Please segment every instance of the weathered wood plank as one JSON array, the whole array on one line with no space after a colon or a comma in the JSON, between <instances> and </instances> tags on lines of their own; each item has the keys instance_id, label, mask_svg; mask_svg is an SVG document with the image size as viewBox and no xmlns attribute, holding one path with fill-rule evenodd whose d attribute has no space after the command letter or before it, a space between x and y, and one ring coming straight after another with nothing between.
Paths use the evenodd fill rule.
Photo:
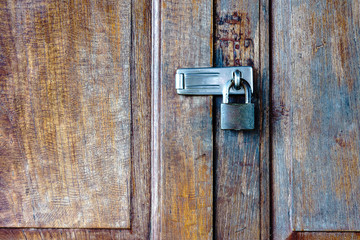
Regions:
<instances>
[{"instance_id":1,"label":"weathered wood plank","mask_svg":"<svg viewBox=\"0 0 360 240\"><path fill-rule=\"evenodd\" d=\"M151 209L151 79L151 28L151 13L152 11L151 2L147 0L132 0L132 32L131 83L131 101L132 123L132 151L131 174L131 230L111 230L111 239L125 239L129 240L150 239ZM98 238L107 239L108 233L104 230L103 232L104 236L99 234ZM90 234L88 239L97 239Z\"/></svg>"},{"instance_id":2,"label":"weathered wood plank","mask_svg":"<svg viewBox=\"0 0 360 240\"><path fill-rule=\"evenodd\" d=\"M51 240L65 240L69 239L92 240L102 239L106 240L123 239L149 239L142 236L137 236L125 234L121 230L99 229L0 229L0 239L3 240ZM125 232L129 232L127 229Z\"/></svg>"},{"instance_id":3,"label":"weathered wood plank","mask_svg":"<svg viewBox=\"0 0 360 240\"><path fill-rule=\"evenodd\" d=\"M75 207L60 205L67 210L65 216L58 205L49 212L51 216L38 220L35 225L20 218L17 226L58 227L129 227L131 217L131 231L106 230L96 231L97 236L106 239L110 231L112 238L123 239L145 239L149 237L150 206L150 107L151 82L143 79L150 79L151 51L151 3L144 0L134 0L131 7L130 2L68 2L46 1L10 3L8 7L4 1L0 11L2 20L1 31L2 64L1 85L1 101L2 129L1 140L4 144L1 149L2 189L9 197L12 190L8 183L12 179L12 184L24 187L18 178L8 178L9 172L3 171L12 164L17 177L24 173L21 164L28 159L21 154L22 145L15 141L20 140L18 127L19 115L27 116L28 112L12 111L10 107L27 107L26 98L36 102L29 111L35 114L43 114L49 117L49 130L61 128L60 136L68 137L69 146L58 143L57 147L37 150L29 144L33 159L40 152L43 158L35 160L31 163L42 167L46 165L49 171L43 171L42 178L48 176L53 188L62 186L62 192L53 192L60 195L68 188L72 201L90 198L91 202L84 207L80 203ZM60 231L63 238L77 232L77 239L82 238L94 239L94 234L86 234L93 231L62 229L57 230L35 229L19 229L11 230L1 229L0 238L7 238L9 232L19 232L24 239L43 239L45 232L50 235ZM71 212L78 214L85 210L90 206L98 216L86 218L87 222L84 226ZM92 141L78 141L90 131L99 133L94 139L101 138L96 145L90 145ZM79 181L82 185L76 186L62 180L52 181L51 171L61 171L56 177ZM127 202L121 204L118 182L123 180L126 185L125 195ZM52 144L53 135L44 133L47 142L36 141L32 144ZM46 180L41 180L36 187L43 191L49 191ZM16 166L10 159L2 161L9 153L17 157ZM95 153L84 156L77 154L80 150ZM21 126L27 134L37 128L25 129L27 122ZM96 203L91 191L96 192L100 198ZM38 102L35 94L41 95L46 101ZM30 189L22 193L29 195L39 189ZM118 225L122 218L126 218L126 226ZM82 94L91 99L78 101ZM130 131L132 140L137 146L130 145ZM43 86L47 88L47 94L42 94ZM118 122L123 114L126 121ZM77 187L82 195L75 195ZM23 212L31 212L32 208L26 208ZM93 130L90 125L91 121L95 124ZM1 213L1 217L7 218L9 216ZM47 224L38 223L47 219ZM43 128L38 127L39 136ZM118 209L126 211L124 216ZM119 152L111 149L112 144ZM90 172L79 171L87 168ZM125 177L120 174L127 170ZM44 81L44 85L39 85L39 81ZM60 101L52 98L54 94ZM19 34L13 29L20 29ZM75 151L66 155L71 149ZM56 154L64 156L56 158ZM130 165L130 150L132 157ZM74 160L69 164L68 160ZM130 170L132 177L130 182Z\"/></svg>"},{"instance_id":4,"label":"weathered wood plank","mask_svg":"<svg viewBox=\"0 0 360 240\"><path fill-rule=\"evenodd\" d=\"M1 2L2 33L1 120L2 137L1 166L1 197L2 201L0 227L101 227L124 228L130 227L130 131L130 115L128 109L124 107L130 104L129 86L130 36L131 23L129 2L94 2L27 1L17 2Z\"/></svg>"},{"instance_id":5,"label":"weathered wood plank","mask_svg":"<svg viewBox=\"0 0 360 240\"><path fill-rule=\"evenodd\" d=\"M360 163L359 159L360 151L360 100L358 96L360 89L360 44L357 40L360 35L360 5L359 1L300 1L274 0L272 7L273 38L272 43L273 68L272 85L273 122L272 128L273 189L274 239L284 239L294 231L338 231L345 230L360 231Z\"/></svg>"},{"instance_id":6,"label":"weathered wood plank","mask_svg":"<svg viewBox=\"0 0 360 240\"><path fill-rule=\"evenodd\" d=\"M41 229L43 230L31 229L24 230L16 229L0 229L0 235L2 240L25 239L29 240L48 239L64 240L71 239L84 239L95 240L100 238L105 240L109 239L129 239L121 235L121 231L115 230L102 230L70 229ZM295 232L286 240L352 240L360 240L360 233L348 232ZM136 238L139 239L146 239L144 238Z\"/></svg>"},{"instance_id":7,"label":"weathered wood plank","mask_svg":"<svg viewBox=\"0 0 360 240\"><path fill-rule=\"evenodd\" d=\"M154 213L153 239L212 239L212 217L213 167L212 108L212 97L199 97L193 96L189 97L177 95L174 84L175 70L180 67L191 67L210 66L212 57L212 1L208 0L194 1L170 1L158 1L155 5L160 7L159 12L154 12L154 23L156 27L154 34L153 89L153 145L154 149L152 177L154 182L160 184L153 186L154 191L152 201L155 207Z\"/></svg>"},{"instance_id":8,"label":"weathered wood plank","mask_svg":"<svg viewBox=\"0 0 360 240\"><path fill-rule=\"evenodd\" d=\"M268 47L269 43L268 34L268 1L238 1L216 0L215 39L215 52L216 66L252 66L254 70L254 90L253 101L256 105L256 131L224 131L220 129L220 111L221 97L216 97L215 102L216 115L215 126L215 147L214 158L216 162L215 209L215 233L216 239L269 239L269 211L268 152L269 122L268 118L269 98L269 72L268 58L269 54Z\"/></svg>"},{"instance_id":9,"label":"weathered wood plank","mask_svg":"<svg viewBox=\"0 0 360 240\"><path fill-rule=\"evenodd\" d=\"M260 0L259 7L259 16L260 20L259 35L259 67L258 78L260 82L258 83L259 89L258 88L259 94L258 98L259 104L259 114L258 114L260 141L260 151L259 155L260 171L260 228L260 239L265 240L271 239L271 218L270 210L271 202L270 169L270 113L271 104L270 106L270 96L271 92L270 85L270 30L270 0Z\"/></svg>"},{"instance_id":10,"label":"weathered wood plank","mask_svg":"<svg viewBox=\"0 0 360 240\"><path fill-rule=\"evenodd\" d=\"M288 240L359 240L360 238L360 233L350 232L294 232L290 239Z\"/></svg>"},{"instance_id":11,"label":"weathered wood plank","mask_svg":"<svg viewBox=\"0 0 360 240\"><path fill-rule=\"evenodd\" d=\"M271 93L270 84L270 10L270 0L261 0L259 8L260 20L260 38L259 36L260 54L259 58L260 60L260 69L259 73L261 81L259 84L259 118L260 140L260 215L260 239L270 239L271 233L271 218L270 210L271 202L270 169L270 143L270 107L271 109L270 98Z\"/></svg>"}]
</instances>

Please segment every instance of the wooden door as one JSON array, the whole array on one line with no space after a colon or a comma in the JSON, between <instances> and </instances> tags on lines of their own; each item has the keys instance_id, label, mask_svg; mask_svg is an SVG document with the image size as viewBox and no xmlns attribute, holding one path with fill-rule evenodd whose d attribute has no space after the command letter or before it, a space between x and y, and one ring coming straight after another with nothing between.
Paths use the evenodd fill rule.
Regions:
<instances>
[{"instance_id":1,"label":"wooden door","mask_svg":"<svg viewBox=\"0 0 360 240\"><path fill-rule=\"evenodd\" d=\"M359 143L359 76L359 1L297 1L293 0L251 1L220 1L162 1L155 10L155 52L153 65L155 77L154 96L156 107L154 112L155 136L154 160L158 159L155 169L160 174L152 176L157 184L157 191L153 193L158 208L154 236L168 239L360 239L359 228L360 212ZM257 125L255 131L245 132L221 131L219 127L219 97L192 97L178 96L174 90L173 77L176 69L180 67L223 66L234 66L253 65L255 76L254 101L257 107Z\"/></svg>"},{"instance_id":2,"label":"wooden door","mask_svg":"<svg viewBox=\"0 0 360 240\"><path fill-rule=\"evenodd\" d=\"M359 121L359 28L359 1L241 0L165 0L77 1L25 0L27 1L0 1L0 239L262 239L360 239L360 232ZM218 66L253 66L254 72L254 102L256 106L256 129L252 131L221 131L219 125L221 96L180 96L175 93L174 76L177 68Z\"/></svg>"},{"instance_id":3,"label":"wooden door","mask_svg":"<svg viewBox=\"0 0 360 240\"><path fill-rule=\"evenodd\" d=\"M358 40L360 36L360 2L356 0L352 1L289 1L275 0L272 5L272 95L272 125L271 129L272 145L273 220L274 239L283 239L292 237L296 239L360 239L360 223L360 113L360 44Z\"/></svg>"},{"instance_id":4,"label":"wooden door","mask_svg":"<svg viewBox=\"0 0 360 240\"><path fill-rule=\"evenodd\" d=\"M0 89L0 239L145 239L149 237L150 207L150 185L151 73L151 7L149 1L70 1L0 1L0 52L1 56Z\"/></svg>"},{"instance_id":5,"label":"wooden door","mask_svg":"<svg viewBox=\"0 0 360 240\"><path fill-rule=\"evenodd\" d=\"M152 203L153 209L152 238L160 239L269 239L269 183L268 179L269 145L269 41L269 3L265 0L238 1L219 0L177 1L154 1L153 18L153 140ZM216 66L220 67L242 65L254 67L254 101L256 105L256 131L220 131L220 96L181 96L176 93L174 82L176 68Z\"/></svg>"}]
</instances>

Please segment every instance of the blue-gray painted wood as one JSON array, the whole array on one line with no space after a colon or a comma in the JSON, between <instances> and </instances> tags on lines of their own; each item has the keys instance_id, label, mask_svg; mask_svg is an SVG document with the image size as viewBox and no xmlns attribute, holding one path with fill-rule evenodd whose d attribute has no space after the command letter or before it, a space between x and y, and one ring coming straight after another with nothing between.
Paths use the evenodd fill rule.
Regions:
<instances>
[{"instance_id":1,"label":"blue-gray painted wood","mask_svg":"<svg viewBox=\"0 0 360 240\"><path fill-rule=\"evenodd\" d=\"M360 90L360 4L358 0L350 1L316 1L310 0L302 1L274 0L272 7L272 47L272 136L273 192L273 222L275 239L285 239L293 231L360 231L360 132L360 100L359 96Z\"/></svg>"}]
</instances>

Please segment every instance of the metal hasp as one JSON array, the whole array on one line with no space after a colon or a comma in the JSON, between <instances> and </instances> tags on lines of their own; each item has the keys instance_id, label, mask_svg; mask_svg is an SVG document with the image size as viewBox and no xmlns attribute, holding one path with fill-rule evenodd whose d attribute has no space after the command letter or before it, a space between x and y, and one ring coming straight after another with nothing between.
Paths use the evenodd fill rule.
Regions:
<instances>
[{"instance_id":1,"label":"metal hasp","mask_svg":"<svg viewBox=\"0 0 360 240\"><path fill-rule=\"evenodd\" d=\"M239 70L240 74L240 78L246 80L249 84L251 88L251 93L253 88L253 72L252 67L244 66L238 67L209 68L186 68L177 70L175 79L176 83L176 89L178 94L187 95L221 95L225 84L230 80L234 78L234 73ZM230 88L230 94L245 94L243 87L238 90L234 88Z\"/></svg>"},{"instance_id":2,"label":"metal hasp","mask_svg":"<svg viewBox=\"0 0 360 240\"><path fill-rule=\"evenodd\" d=\"M251 98L253 86L253 72L252 67L228 67L224 68L198 68L178 69L176 73L176 85L177 93L187 95L223 95L223 102L221 105L221 129L240 130L249 130L254 129L254 104L251 103ZM243 104L229 103L229 94L245 94L245 103Z\"/></svg>"}]
</instances>

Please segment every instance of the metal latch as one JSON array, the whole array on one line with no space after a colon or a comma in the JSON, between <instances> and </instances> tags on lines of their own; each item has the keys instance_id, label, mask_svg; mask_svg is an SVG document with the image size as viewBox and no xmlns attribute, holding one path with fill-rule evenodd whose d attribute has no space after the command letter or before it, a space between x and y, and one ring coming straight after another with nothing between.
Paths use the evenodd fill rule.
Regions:
<instances>
[{"instance_id":1,"label":"metal latch","mask_svg":"<svg viewBox=\"0 0 360 240\"><path fill-rule=\"evenodd\" d=\"M175 77L177 93L183 95L222 95L223 89L225 85L229 80L234 79L236 73L240 73L240 78L245 80L249 83L252 92L253 88L253 72L252 67L244 66L239 67L234 67L212 68L190 68L178 69L176 72L176 77ZM230 94L245 94L244 89L236 87L239 89L233 88L230 89ZM236 86L239 86L239 83L235 83Z\"/></svg>"},{"instance_id":2,"label":"metal latch","mask_svg":"<svg viewBox=\"0 0 360 240\"><path fill-rule=\"evenodd\" d=\"M252 67L226 67L224 68L196 68L178 69L175 78L177 93L185 95L223 95L223 102L221 105L221 129L230 129L237 130L254 129L254 105L251 101L251 96L253 89L253 72ZM229 103L229 94L245 94L245 98L246 100L244 104L239 104Z\"/></svg>"}]
</instances>

